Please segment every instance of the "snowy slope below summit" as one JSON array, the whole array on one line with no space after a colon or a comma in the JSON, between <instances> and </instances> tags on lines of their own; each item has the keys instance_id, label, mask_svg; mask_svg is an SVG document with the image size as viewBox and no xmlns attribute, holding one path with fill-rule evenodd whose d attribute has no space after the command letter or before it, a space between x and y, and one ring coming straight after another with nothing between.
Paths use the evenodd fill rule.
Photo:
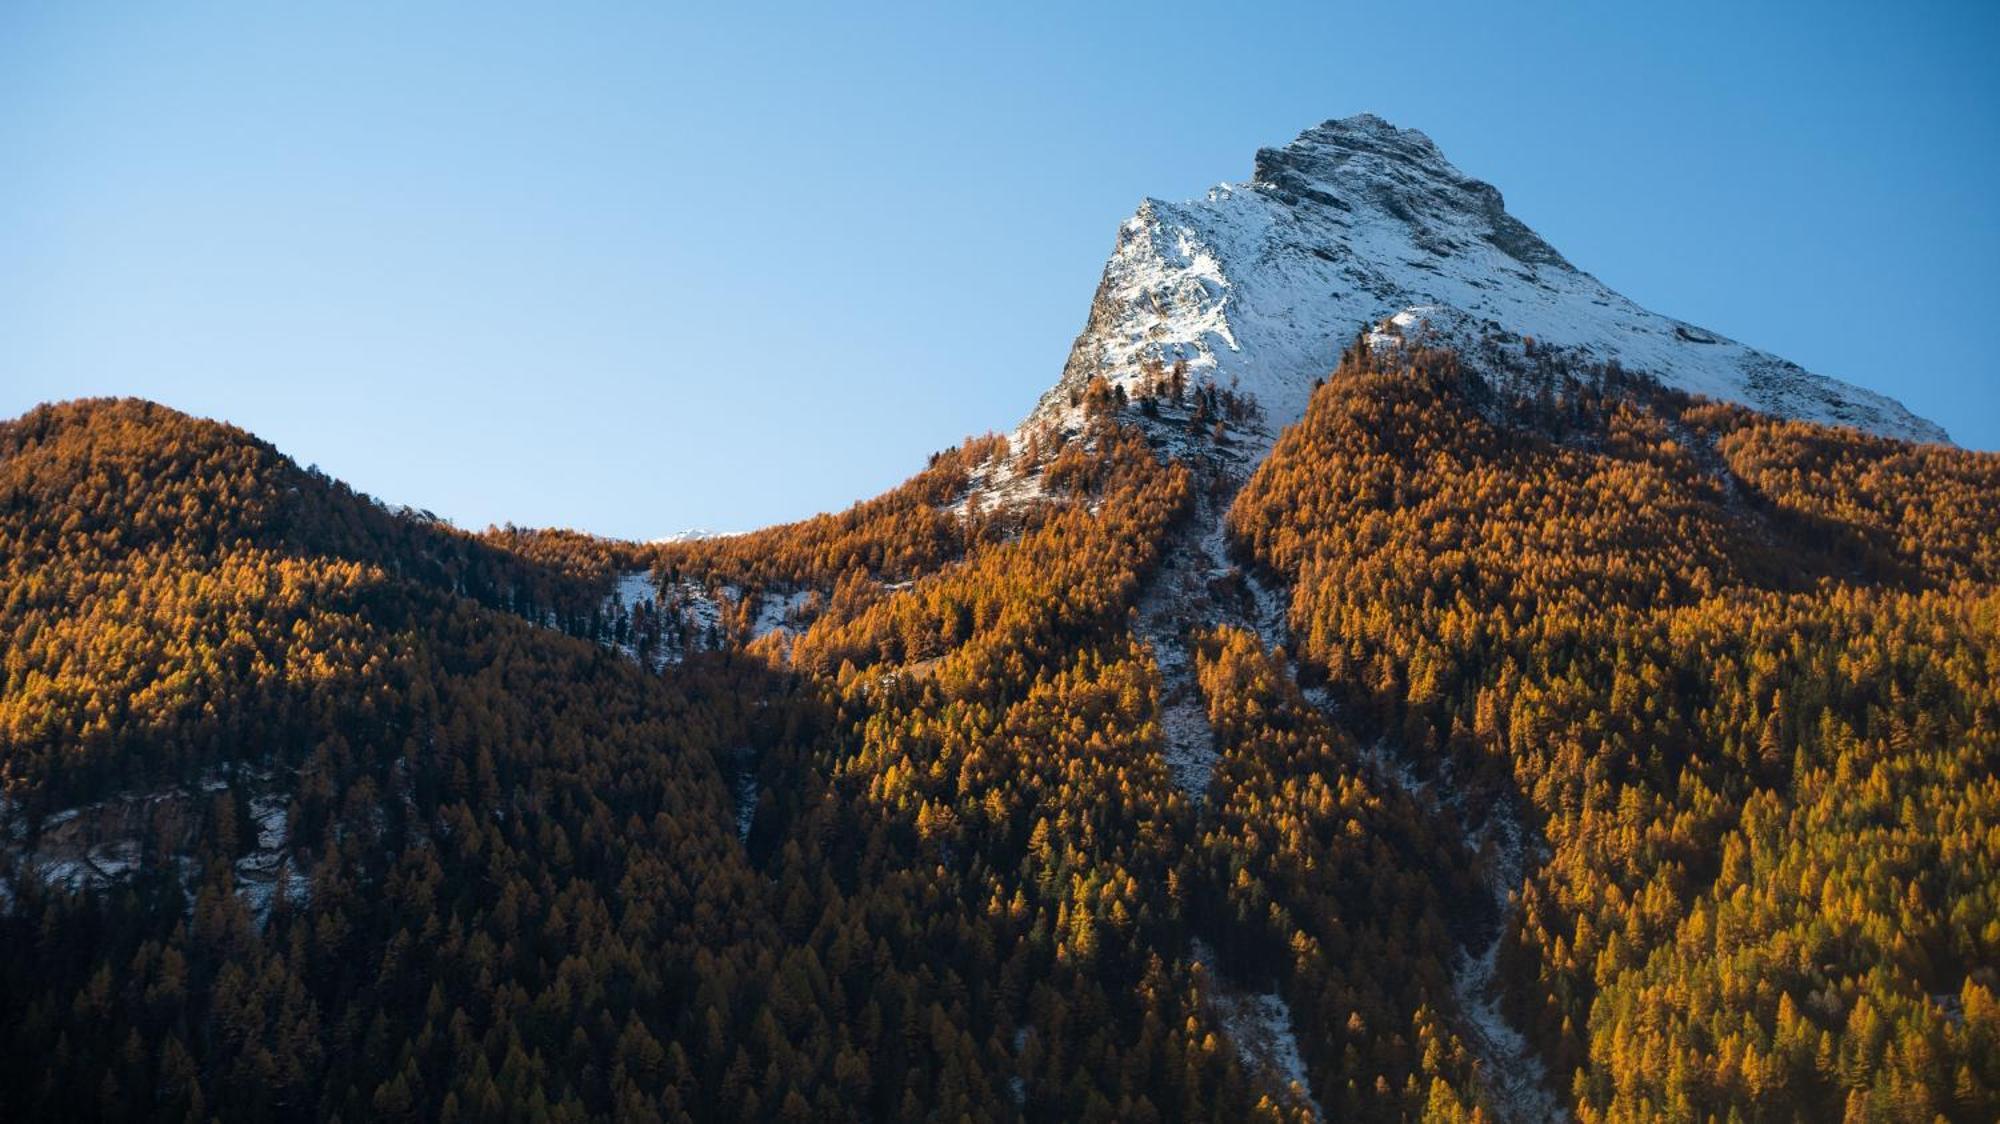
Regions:
<instances>
[{"instance_id":1,"label":"snowy slope below summit","mask_svg":"<svg viewBox=\"0 0 2000 1124\"><path fill-rule=\"evenodd\" d=\"M1315 126L1281 148L1259 151L1251 182L1215 188L1205 199L1178 204L1149 199L1120 228L1117 244L1059 386L1046 397L1037 413L1060 412L1075 391L1099 373L1132 389L1143 379L1143 364L1186 362L1190 374L1252 392L1264 407L1273 433L1302 414L1312 386L1362 326L1416 305L1445 310L1453 320L1560 346L1584 358L1616 362L1673 386L1784 416L1847 426L1913 441L1946 441L1944 430L1882 395L1807 371L1795 364L1640 307L1575 267L1506 210L1497 189L1459 173L1424 134L1362 115Z\"/></svg>"}]
</instances>

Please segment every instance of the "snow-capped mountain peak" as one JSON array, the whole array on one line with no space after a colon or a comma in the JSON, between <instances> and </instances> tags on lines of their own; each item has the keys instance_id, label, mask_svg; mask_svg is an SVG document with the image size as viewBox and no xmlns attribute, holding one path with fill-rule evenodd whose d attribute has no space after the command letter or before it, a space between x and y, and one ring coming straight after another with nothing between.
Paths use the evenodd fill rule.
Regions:
<instances>
[{"instance_id":1,"label":"snow-capped mountain peak","mask_svg":"<svg viewBox=\"0 0 2000 1124\"><path fill-rule=\"evenodd\" d=\"M1121 227L1084 331L1075 344L1060 383L1037 413L1060 412L1079 386L1098 374L1135 390L1149 366L1185 362L1190 375L1236 385L1258 397L1273 431L1301 415L1315 380L1327 373L1358 329L1402 313L1440 333L1525 337L1653 376L1672 386L1787 416L1854 427L1919 442L1947 440L1944 430L1884 396L1825 376L1687 323L1648 311L1571 265L1555 248L1507 212L1499 190L1456 169L1425 134L1364 114L1314 126L1283 146L1258 151L1251 181L1216 187L1204 199L1177 203L1148 198Z\"/></svg>"}]
</instances>

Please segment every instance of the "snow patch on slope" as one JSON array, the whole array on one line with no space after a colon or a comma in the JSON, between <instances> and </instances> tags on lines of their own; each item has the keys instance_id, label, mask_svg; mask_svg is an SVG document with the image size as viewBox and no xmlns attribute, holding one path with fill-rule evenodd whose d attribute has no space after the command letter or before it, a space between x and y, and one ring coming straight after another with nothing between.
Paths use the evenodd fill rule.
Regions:
<instances>
[{"instance_id":1,"label":"snow patch on slope","mask_svg":"<svg viewBox=\"0 0 2000 1124\"><path fill-rule=\"evenodd\" d=\"M1190 959L1206 972L1210 1002L1224 1029L1249 1068L1263 1078L1274 1094L1310 1105L1316 1118L1325 1120L1325 1115L1311 1095L1306 1065L1295 1031L1290 1008L1276 992L1256 992L1231 984L1219 971L1213 949L1197 937L1191 940Z\"/></svg>"},{"instance_id":2,"label":"snow patch on slope","mask_svg":"<svg viewBox=\"0 0 2000 1124\"><path fill-rule=\"evenodd\" d=\"M309 879L289 850L289 797L281 793L267 793L251 799L251 818L257 840L256 848L249 854L237 860L234 866L238 893L243 896L260 924L267 920L274 907L280 900L299 905L307 899Z\"/></svg>"},{"instance_id":3,"label":"snow patch on slope","mask_svg":"<svg viewBox=\"0 0 2000 1124\"><path fill-rule=\"evenodd\" d=\"M1149 645L1161 679L1159 710L1164 761L1175 784L1200 804L1205 797L1220 752L1195 671L1190 635L1195 628L1214 623L1212 580L1222 564L1219 552L1221 513L1216 503L1204 499L1190 518L1190 525L1179 530L1139 597L1134 632Z\"/></svg>"},{"instance_id":4,"label":"snow patch on slope","mask_svg":"<svg viewBox=\"0 0 2000 1124\"><path fill-rule=\"evenodd\" d=\"M1482 949L1462 949L1453 974L1453 993L1465 1021L1462 1029L1481 1065L1481 1076L1506 1120L1526 1122L1564 1120L1568 1115L1560 1100L1549 1091L1546 1068L1532 1046L1501 1012L1497 964L1505 918L1515 909L1514 892L1523 884L1530 857L1523 828L1511 805L1504 800L1494 803L1482 834L1482 845L1490 859L1486 874L1487 888L1502 922Z\"/></svg>"},{"instance_id":5,"label":"snow patch on slope","mask_svg":"<svg viewBox=\"0 0 2000 1124\"><path fill-rule=\"evenodd\" d=\"M766 593L759 600L757 615L752 622L750 639L754 640L777 630L801 631L806 623L806 615L814 594L808 589L782 593Z\"/></svg>"},{"instance_id":6,"label":"snow patch on slope","mask_svg":"<svg viewBox=\"0 0 2000 1124\"><path fill-rule=\"evenodd\" d=\"M1032 467L1024 469L1022 455L1011 452L991 458L973 469L964 494L943 509L949 514L964 517L980 512L1017 507L1044 499L1046 495L1042 473ZM1018 434L1013 445L1022 444Z\"/></svg>"},{"instance_id":7,"label":"snow patch on slope","mask_svg":"<svg viewBox=\"0 0 2000 1124\"><path fill-rule=\"evenodd\" d=\"M630 571L617 576L601 611L612 623L609 645L653 672L680 663L696 652L718 650L729 645L732 632L741 633L740 640L746 644L777 630L800 632L809 625L819 603L813 590L767 591L759 595L746 627L724 623L744 620L739 611L749 593L730 583L713 586L684 578L663 584L658 582L652 570Z\"/></svg>"},{"instance_id":8,"label":"snow patch on slope","mask_svg":"<svg viewBox=\"0 0 2000 1124\"><path fill-rule=\"evenodd\" d=\"M1469 844L1484 857L1484 883L1498 921L1491 936L1480 945L1461 947L1453 967L1452 990L1461 1019L1457 1028L1479 1064L1479 1074L1489 1101L1501 1120L1529 1124L1568 1119L1562 1101L1550 1091L1547 1069L1538 1053L1502 1012L1497 958L1507 920L1516 907L1515 893L1524 883L1539 846L1521 822L1516 806L1504 798L1492 801L1475 831L1468 824ZM1471 814L1448 766L1434 780L1420 779L1410 761L1383 739L1364 748L1363 755L1378 776L1415 800L1433 819L1464 823Z\"/></svg>"}]
</instances>

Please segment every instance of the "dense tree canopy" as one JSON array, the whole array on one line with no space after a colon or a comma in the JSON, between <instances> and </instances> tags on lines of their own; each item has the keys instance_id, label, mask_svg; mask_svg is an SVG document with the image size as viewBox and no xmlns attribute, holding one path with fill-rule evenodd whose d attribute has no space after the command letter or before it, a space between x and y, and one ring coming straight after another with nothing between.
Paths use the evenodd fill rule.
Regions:
<instances>
[{"instance_id":1,"label":"dense tree canopy","mask_svg":"<svg viewBox=\"0 0 2000 1124\"><path fill-rule=\"evenodd\" d=\"M1775 420L1529 350L1477 377L1448 353L1355 348L1248 481L1233 471L1261 423L1253 402L1164 369L1135 398L1101 382L1080 390L1066 423L966 441L894 491L843 512L746 535L650 546L513 526L477 536L358 495L237 430L129 400L47 406L0 428L0 819L0 1116L24 1119L1492 1120L1510 1114L1465 985L1467 957L1496 941L1501 1008L1550 1077L1548 1095L1586 1119L1991 1119L2000 1113L2000 745L2000 458ZM1191 530L1224 509L1238 572L1203 574L1218 604L1264 591L1286 617L1273 632L1198 619L1171 637L1140 626L1142 602ZM1183 791L1164 758L1163 645L1184 646L1216 762L1205 790ZM1278 1009L1297 1038L1297 1086L1251 1044L1244 1009ZM626 605L612 583L643 570L657 596ZM1503 819L1526 835L1504 864L1489 841ZM705 597L718 611L701 645L684 607ZM752 624L778 598L799 607L777 629Z\"/></svg>"},{"instance_id":2,"label":"dense tree canopy","mask_svg":"<svg viewBox=\"0 0 2000 1124\"><path fill-rule=\"evenodd\" d=\"M1663 392L1616 371L1537 370L1515 394L1463 373L1452 355L1419 353L1390 362L1357 348L1245 489L1231 516L1240 544L1258 563L1295 584L1290 617L1304 656L1360 728L1396 739L1423 768L1485 775L1535 808L1552 854L1524 883L1505 957L1514 1013L1572 1087L1583 1118L1990 1119L2000 1107L1993 999L2000 934L2000 742L2000 592L1993 588L2000 458L1773 420Z\"/></svg>"}]
</instances>

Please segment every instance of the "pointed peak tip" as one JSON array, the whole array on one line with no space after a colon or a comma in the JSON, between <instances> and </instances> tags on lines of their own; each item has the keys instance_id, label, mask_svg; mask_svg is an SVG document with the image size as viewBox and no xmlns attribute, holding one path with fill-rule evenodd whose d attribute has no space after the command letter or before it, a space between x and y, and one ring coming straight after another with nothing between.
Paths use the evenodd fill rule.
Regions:
<instances>
[{"instance_id":1,"label":"pointed peak tip","mask_svg":"<svg viewBox=\"0 0 2000 1124\"><path fill-rule=\"evenodd\" d=\"M1372 112L1362 112L1340 118L1330 118L1304 130L1285 148L1309 148L1327 145L1351 147L1358 143L1376 146L1386 144L1402 148L1438 153L1437 146L1427 134L1415 128L1404 128Z\"/></svg>"}]
</instances>

